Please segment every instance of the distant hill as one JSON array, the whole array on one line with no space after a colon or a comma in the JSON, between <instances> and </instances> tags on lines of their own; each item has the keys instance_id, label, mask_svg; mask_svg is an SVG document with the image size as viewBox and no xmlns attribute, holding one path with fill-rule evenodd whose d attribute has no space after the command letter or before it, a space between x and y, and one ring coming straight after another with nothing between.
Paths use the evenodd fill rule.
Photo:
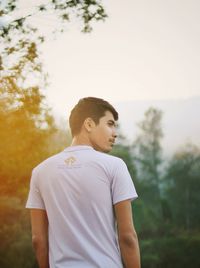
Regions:
<instances>
[{"instance_id":1,"label":"distant hill","mask_svg":"<svg viewBox=\"0 0 200 268\"><path fill-rule=\"evenodd\" d=\"M151 106L163 110L163 119L162 121L164 136L162 144L165 154L170 154L174 152L181 146L188 142L191 142L199 146L200 146L200 96L184 99L166 100L136 101L129 101L117 103L114 105L118 111L120 117L119 121L121 128L123 134L128 138L129 142L131 142L135 139L138 130L137 123L143 120L145 111Z\"/></svg>"}]
</instances>

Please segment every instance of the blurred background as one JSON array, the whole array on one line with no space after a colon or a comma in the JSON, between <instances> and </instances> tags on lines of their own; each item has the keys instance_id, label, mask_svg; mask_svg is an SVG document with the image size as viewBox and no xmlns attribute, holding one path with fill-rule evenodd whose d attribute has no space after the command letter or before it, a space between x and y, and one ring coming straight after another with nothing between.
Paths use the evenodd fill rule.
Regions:
<instances>
[{"instance_id":1,"label":"blurred background","mask_svg":"<svg viewBox=\"0 0 200 268\"><path fill-rule=\"evenodd\" d=\"M133 204L133 214L140 244L143 268L182 268L187 267L200 268L200 234L200 113L200 26L200 2L196 0L168 0L139 1L131 0L102 1L24 0L1 0L0 5L0 241L0 268L37 268L32 248L29 213L25 208L32 168L44 159L62 150L71 143L71 137L67 120L71 109L80 98L87 96L101 97L112 103L119 113L118 142L111 153L124 159L133 178L139 197Z\"/></svg>"}]
</instances>

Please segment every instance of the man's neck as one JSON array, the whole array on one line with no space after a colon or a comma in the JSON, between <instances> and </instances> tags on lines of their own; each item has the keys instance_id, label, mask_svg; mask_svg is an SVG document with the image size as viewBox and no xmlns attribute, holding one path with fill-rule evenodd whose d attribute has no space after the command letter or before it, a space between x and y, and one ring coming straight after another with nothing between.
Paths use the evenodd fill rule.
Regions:
<instances>
[{"instance_id":1,"label":"man's neck","mask_svg":"<svg viewBox=\"0 0 200 268\"><path fill-rule=\"evenodd\" d=\"M76 146L81 145L92 146L92 145L88 139L84 137L77 136L73 138L71 144L71 146Z\"/></svg>"}]
</instances>

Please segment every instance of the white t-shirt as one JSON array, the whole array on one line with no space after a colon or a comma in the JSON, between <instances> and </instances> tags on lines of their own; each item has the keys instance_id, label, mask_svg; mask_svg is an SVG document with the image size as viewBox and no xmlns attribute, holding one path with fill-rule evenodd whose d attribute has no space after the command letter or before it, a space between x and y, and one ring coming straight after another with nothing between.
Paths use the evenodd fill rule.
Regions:
<instances>
[{"instance_id":1,"label":"white t-shirt","mask_svg":"<svg viewBox=\"0 0 200 268\"><path fill-rule=\"evenodd\" d=\"M96 151L90 146L81 145L69 147L60 153L49 158L36 167L33 171L31 181L30 190L26 206L28 208L44 209L47 213L49 224L49 260L51 268L123 268L118 242L113 208L113 204L128 199L134 200L137 196L134 185L128 171L125 163L120 158Z\"/></svg>"}]
</instances>

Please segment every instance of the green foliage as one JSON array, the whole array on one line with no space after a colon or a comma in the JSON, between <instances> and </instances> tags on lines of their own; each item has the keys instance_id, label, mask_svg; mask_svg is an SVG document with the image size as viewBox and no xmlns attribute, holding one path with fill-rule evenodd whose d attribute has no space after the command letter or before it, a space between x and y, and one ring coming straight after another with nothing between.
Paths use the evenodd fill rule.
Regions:
<instances>
[{"instance_id":1,"label":"green foliage","mask_svg":"<svg viewBox=\"0 0 200 268\"><path fill-rule=\"evenodd\" d=\"M20 1L12 0L7 0L0 4L0 39L1 45L0 50L0 70L5 70L8 76L8 72L16 77L18 71L21 79L26 77L25 73L28 67L28 73L33 70L41 72L41 64L35 64L30 71L31 63L35 63L35 60L38 59L38 53L37 48L39 44L45 40L45 31L41 32L42 25L37 23L34 19L40 18L44 20L56 19L55 28L52 26L50 33L57 32L63 32L68 22L77 17L82 26L81 28L83 32L91 32L93 22L98 21L104 21L107 16L101 1L95 0L87 0L81 1L73 0L69 1L57 0L50 0L45 2L45 4L34 5L32 13L25 14L17 18L15 13L20 7Z\"/></svg>"},{"instance_id":2,"label":"green foliage","mask_svg":"<svg viewBox=\"0 0 200 268\"><path fill-rule=\"evenodd\" d=\"M0 79L0 91L1 95L0 104L0 177L0 192L4 194L16 194L26 186L26 179L30 174L32 167L42 160L48 155L48 151L44 150L47 137L51 135L54 130L54 126L53 119L44 103L44 96L42 95L37 87L27 88L20 88L17 84L15 78L8 76ZM22 189L16 186L20 184Z\"/></svg>"},{"instance_id":3,"label":"green foliage","mask_svg":"<svg viewBox=\"0 0 200 268\"><path fill-rule=\"evenodd\" d=\"M162 112L152 107L150 107L145 113L145 117L138 125L139 129L139 133L133 144L134 156L135 160L137 163L139 174L143 180L149 180L157 184L159 183L159 166L162 162L161 153L162 152L160 143L163 136L162 130L161 126Z\"/></svg>"},{"instance_id":4,"label":"green foliage","mask_svg":"<svg viewBox=\"0 0 200 268\"><path fill-rule=\"evenodd\" d=\"M193 145L189 144L174 154L165 170L158 167L162 164L160 140L162 136L161 123L161 114L150 108L145 115L145 119L139 125L141 131L134 144L133 151L134 155L133 157L135 164L138 184L137 189L139 195L139 199L133 206L134 217L139 236L142 260L142 267L159 268L199 267L200 264L198 254L200 246L200 229L199 225L200 219L199 207L200 199L199 191L200 187L200 149Z\"/></svg>"},{"instance_id":5,"label":"green foliage","mask_svg":"<svg viewBox=\"0 0 200 268\"><path fill-rule=\"evenodd\" d=\"M48 0L45 4L35 5L33 12L29 13L15 19L11 18L5 25L1 25L0 32L0 37L5 38L9 41L13 39L12 35L26 35L34 34L38 32L37 38L45 37L40 35L38 30L40 26L34 23L31 19L39 16L45 19L50 17L52 19L57 20L56 26L51 31L57 31L63 32L66 26L66 23L75 19L78 18L80 23L82 26L82 32L90 32L92 29L92 23L95 21L103 21L107 16L104 8L100 1L96 0L89 0L79 1L73 0L69 1L55 0ZM5 5L0 6L0 18L5 20L5 16L13 13L17 10L19 3L18 1L8 0Z\"/></svg>"},{"instance_id":6,"label":"green foliage","mask_svg":"<svg viewBox=\"0 0 200 268\"><path fill-rule=\"evenodd\" d=\"M130 151L130 147L122 144L117 144L112 150L111 154L115 156L119 157L124 160L127 165L129 171L132 177L132 178L136 178L136 170L134 166L134 164L132 160L131 152Z\"/></svg>"},{"instance_id":7,"label":"green foliage","mask_svg":"<svg viewBox=\"0 0 200 268\"><path fill-rule=\"evenodd\" d=\"M162 151L160 142L163 135L161 126L162 112L152 107L150 107L145 113L144 118L138 125L139 129L139 133L134 142L132 147L133 159L135 164L138 184L137 185L137 191L140 199L136 205L136 210L138 213L136 217L138 222L137 224L139 232L141 232L143 237L147 238L152 235L160 232L160 229L163 223L162 210L161 182L161 174L160 167L163 161L161 155Z\"/></svg>"},{"instance_id":8,"label":"green foliage","mask_svg":"<svg viewBox=\"0 0 200 268\"><path fill-rule=\"evenodd\" d=\"M50 34L56 33L64 31L68 22L74 18L78 18L82 26L81 27L83 32L90 32L92 29L92 25L94 21L103 21L107 16L100 0L90 1L86 0L82 1L74 1L50 0L43 4L38 6L36 5L32 8L35 10L31 13L15 18L15 13L20 7L20 1L7 0L0 4L0 44L1 42L0 51L0 72L4 70L3 75L20 76L21 82L30 80L34 77L35 80L37 76L41 77L42 66L39 60L39 55L37 49L39 45L47 38L45 31L41 31L42 25L37 23L37 18L45 20L43 21L52 19L56 21L52 27ZM44 78L46 74L42 73L42 78ZM41 80L40 82L40 88L41 86Z\"/></svg>"},{"instance_id":9,"label":"green foliage","mask_svg":"<svg viewBox=\"0 0 200 268\"><path fill-rule=\"evenodd\" d=\"M197 234L185 233L187 234L180 234L173 236L168 236L156 238L145 240L141 240L140 247L141 245L141 251L146 253L142 255L142 268L169 268L173 267L174 268L191 267L196 268L200 267L199 253L200 247L200 237L199 233Z\"/></svg>"},{"instance_id":10,"label":"green foliage","mask_svg":"<svg viewBox=\"0 0 200 268\"><path fill-rule=\"evenodd\" d=\"M175 154L169 163L167 173L165 178L167 187L166 192L166 197L169 201L170 208L173 216L173 220L179 228L183 228L189 230L199 229L200 217L199 202L200 204L200 196L199 192L200 188L200 149L193 145L189 144Z\"/></svg>"},{"instance_id":11,"label":"green foliage","mask_svg":"<svg viewBox=\"0 0 200 268\"><path fill-rule=\"evenodd\" d=\"M23 267L32 268L32 264L34 260L32 248L30 238L31 240L30 231L30 227L28 223L28 215L24 209L24 205L19 198L13 197L0 197L0 208L1 206L0 213L0 236L1 240L0 253L0 267L5 268L9 268L14 267L19 268Z\"/></svg>"}]
</instances>

